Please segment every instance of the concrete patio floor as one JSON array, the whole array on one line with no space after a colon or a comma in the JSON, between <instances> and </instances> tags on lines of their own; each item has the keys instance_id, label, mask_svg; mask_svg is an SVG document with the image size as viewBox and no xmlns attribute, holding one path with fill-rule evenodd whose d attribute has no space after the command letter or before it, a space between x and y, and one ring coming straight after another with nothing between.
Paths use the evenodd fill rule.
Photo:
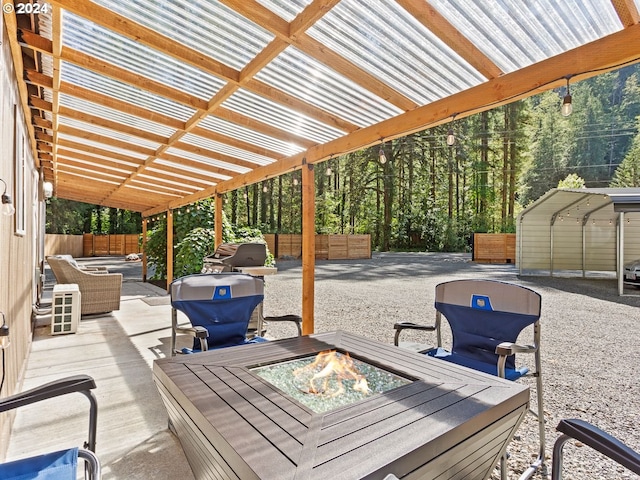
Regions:
<instances>
[{"instance_id":1,"label":"concrete patio floor","mask_svg":"<svg viewBox=\"0 0 640 480\"><path fill-rule=\"evenodd\" d=\"M94 391L98 402L97 453L102 463L104 479L194 479L193 475L178 441L167 428L167 415L152 378L152 361L168 355L170 340L170 308L166 291L151 284L128 280L125 276L122 291L121 309L111 314L82 318L76 334L51 336L47 315L39 318L25 377L24 390L70 375L87 374L94 377L97 387ZM19 409L14 425L7 456L7 460L80 445L87 439L88 420L88 401L82 394L72 394Z\"/></svg>"}]
</instances>

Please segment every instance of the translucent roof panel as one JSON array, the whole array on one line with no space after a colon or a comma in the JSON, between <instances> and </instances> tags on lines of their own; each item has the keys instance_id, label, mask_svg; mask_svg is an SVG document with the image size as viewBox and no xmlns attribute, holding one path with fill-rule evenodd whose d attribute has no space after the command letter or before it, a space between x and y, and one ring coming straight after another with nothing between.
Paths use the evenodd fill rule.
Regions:
<instances>
[{"instance_id":1,"label":"translucent roof panel","mask_svg":"<svg viewBox=\"0 0 640 480\"><path fill-rule=\"evenodd\" d=\"M290 22L310 4L311 4L313 0L257 0L257 2L261 4L287 21Z\"/></svg>"},{"instance_id":2,"label":"translucent roof panel","mask_svg":"<svg viewBox=\"0 0 640 480\"><path fill-rule=\"evenodd\" d=\"M102 136L112 139L128 143L133 145L156 150L160 145L154 142L127 134L84 122L72 118L62 117L60 119L60 124L64 125Z\"/></svg>"},{"instance_id":3,"label":"translucent roof panel","mask_svg":"<svg viewBox=\"0 0 640 480\"><path fill-rule=\"evenodd\" d=\"M306 32L311 36L419 104L426 104L481 83L485 80L475 69L413 17L395 3L387 0L371 0L364 2L357 0L343 0ZM388 18L393 18L395 22L389 23Z\"/></svg>"},{"instance_id":4,"label":"translucent roof panel","mask_svg":"<svg viewBox=\"0 0 640 480\"><path fill-rule=\"evenodd\" d=\"M232 110L269 125L273 125L285 131L320 143L324 143L339 137L345 134L341 130L328 126L279 104L245 90L238 90L234 95L224 102L223 106Z\"/></svg>"},{"instance_id":5,"label":"translucent roof panel","mask_svg":"<svg viewBox=\"0 0 640 480\"><path fill-rule=\"evenodd\" d=\"M162 136L169 137L175 133L175 129L159 124L137 116L132 115L72 96L65 94L60 94L60 105L72 109L89 114L111 121L120 123L127 126L139 129Z\"/></svg>"},{"instance_id":6,"label":"translucent roof panel","mask_svg":"<svg viewBox=\"0 0 640 480\"><path fill-rule=\"evenodd\" d=\"M192 134L187 134L181 139L186 143L204 148L208 150L217 152L256 164L256 166L261 165L266 165L274 162L274 159L260 155L235 147L219 142L204 138L200 136Z\"/></svg>"},{"instance_id":7,"label":"translucent roof panel","mask_svg":"<svg viewBox=\"0 0 640 480\"><path fill-rule=\"evenodd\" d=\"M194 184L188 185L192 188L200 190L203 187L196 186L195 183L207 183L191 174L196 171L186 167L180 169L183 173L176 173L173 171L169 173L161 167L169 167L174 168L179 167L174 163L166 160L158 159L154 161L154 163L147 167L144 172L152 176L156 174L161 174L164 176L169 175L175 178L175 180L171 180L171 182L175 181L181 183L186 183L193 182ZM220 176L206 172L197 171L201 175L203 174L213 176L213 183L220 180L221 176ZM165 182L170 180L163 179Z\"/></svg>"},{"instance_id":8,"label":"translucent roof panel","mask_svg":"<svg viewBox=\"0 0 640 480\"><path fill-rule=\"evenodd\" d=\"M108 150L111 152L124 155L128 157L135 158L142 160L146 159L147 155L130 150L107 144L74 136L75 135L69 135L62 133L58 133L58 138L61 140L70 140L90 147L94 147L99 148L103 150Z\"/></svg>"},{"instance_id":9,"label":"translucent roof panel","mask_svg":"<svg viewBox=\"0 0 640 480\"><path fill-rule=\"evenodd\" d=\"M98 4L131 19L169 38L194 49L233 68L240 70L273 39L273 35L241 16L237 12L214 0L195 0L186 2L181 0L164 0L160 2L142 2L127 0L93 0Z\"/></svg>"},{"instance_id":10,"label":"translucent roof panel","mask_svg":"<svg viewBox=\"0 0 640 480\"><path fill-rule=\"evenodd\" d=\"M201 121L200 126L214 132L236 138L239 140L288 156L294 155L305 150L303 147L274 138L214 116L210 115Z\"/></svg>"},{"instance_id":11,"label":"translucent roof panel","mask_svg":"<svg viewBox=\"0 0 640 480\"><path fill-rule=\"evenodd\" d=\"M189 173L213 177L213 179L217 181L230 179L231 177L227 175L223 175L209 170L207 168L206 162L203 162L202 169L197 168L168 160L159 158L152 163L161 171L161 166L166 166L183 171L185 175L176 175L185 178L189 178ZM148 171L154 171L154 167L150 167Z\"/></svg>"},{"instance_id":12,"label":"translucent roof panel","mask_svg":"<svg viewBox=\"0 0 640 480\"><path fill-rule=\"evenodd\" d=\"M63 41L65 45L134 73L191 94L203 99L208 100L224 85L223 81L204 72L194 67L180 62L174 58L151 49L142 44L110 31L78 16L66 12L63 17ZM140 81L145 82L142 77Z\"/></svg>"},{"instance_id":13,"label":"translucent roof panel","mask_svg":"<svg viewBox=\"0 0 640 480\"><path fill-rule=\"evenodd\" d=\"M620 30L622 26L610 0L539 0L533 1L511 0L429 0L431 4L456 28L464 33L476 46L505 72L511 72Z\"/></svg>"},{"instance_id":14,"label":"translucent roof panel","mask_svg":"<svg viewBox=\"0 0 640 480\"><path fill-rule=\"evenodd\" d=\"M196 110L141 89L136 88L118 81L95 73L72 64L66 62L62 62L61 75L62 80L120 100L142 108L146 108L155 112L176 118L185 121L191 117Z\"/></svg>"},{"instance_id":15,"label":"translucent roof panel","mask_svg":"<svg viewBox=\"0 0 640 480\"><path fill-rule=\"evenodd\" d=\"M251 169L219 160L215 158L208 157L176 148L172 147L167 150L168 154L186 158L194 161L204 163L203 168L206 168L207 165L222 168L231 171L241 173L248 173Z\"/></svg>"},{"instance_id":16,"label":"translucent roof panel","mask_svg":"<svg viewBox=\"0 0 640 480\"><path fill-rule=\"evenodd\" d=\"M261 71L255 77L295 97L299 98L359 126L364 127L402 113L400 109L380 98L293 47L289 47Z\"/></svg>"}]
</instances>

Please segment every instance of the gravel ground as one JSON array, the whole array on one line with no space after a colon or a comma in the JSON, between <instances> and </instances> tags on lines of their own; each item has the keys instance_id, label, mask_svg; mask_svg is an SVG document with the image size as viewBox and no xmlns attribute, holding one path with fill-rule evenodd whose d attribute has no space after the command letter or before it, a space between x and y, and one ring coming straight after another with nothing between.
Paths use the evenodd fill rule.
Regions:
<instances>
[{"instance_id":1,"label":"gravel ground","mask_svg":"<svg viewBox=\"0 0 640 480\"><path fill-rule=\"evenodd\" d=\"M315 295L315 331L323 332L339 329L359 334L386 343L393 343L393 324L398 321L432 322L435 314L433 306L435 285L443 281L466 278L486 278L513 282L533 289L542 295L542 366L544 389L547 460L550 468L553 443L558 435L554 428L561 418L579 418L591 422L640 451L640 390L636 375L640 367L639 291L634 288L625 289L625 296L617 296L617 285L615 279L539 277L518 277L515 266L479 264L470 261L470 256L463 254L399 253L379 253L370 260L346 261L317 261L316 266ZM278 274L266 279L265 316L301 312L301 265L299 261L278 261ZM629 479L638 477L575 441L565 445L564 473L566 479ZM509 478L517 478L537 454L537 424L532 415L528 415L509 446ZM278 337L293 335L292 327L271 326L268 334ZM532 362L533 356L519 355L519 363ZM531 332L527 334L520 343L530 343ZM492 478L499 479L497 469ZM545 478L540 473L533 478Z\"/></svg>"},{"instance_id":2,"label":"gravel ground","mask_svg":"<svg viewBox=\"0 0 640 480\"><path fill-rule=\"evenodd\" d=\"M640 388L636 379L640 366L640 291L630 286L622 297L617 295L617 285L615 279L540 277L518 277L515 265L494 265L473 263L468 254L413 253L374 253L372 260L342 261L317 261L315 287L315 330L320 333L339 329L359 334L386 343L393 343L393 324L398 321L433 323L435 312L433 306L435 285L444 281L467 278L485 278L513 282L531 288L542 295L542 366L544 389L547 462L550 470L552 446L558 435L554 428L561 418L579 418L591 422L640 451ZM301 312L301 286L302 270L300 261L278 261L278 275L266 277L264 313L269 316ZM596 479L611 480L640 478L575 441L565 445L565 479ZM509 478L517 478L537 455L537 421L528 414L509 447ZM124 273L124 281L141 281L141 262L125 262L115 256L82 259L86 265L107 265L111 271ZM278 338L296 334L292 326L270 325L268 335ZM530 364L534 356L520 355L518 363ZM528 332L519 343L529 343L532 335ZM403 339L425 341L407 334ZM532 379L523 379L530 387L536 385ZM491 478L497 480L500 474L497 469ZM445 345L451 337L445 332ZM535 400L535 391L532 387L532 404ZM48 271L48 283L54 280ZM545 478L540 473L534 479Z\"/></svg>"}]
</instances>

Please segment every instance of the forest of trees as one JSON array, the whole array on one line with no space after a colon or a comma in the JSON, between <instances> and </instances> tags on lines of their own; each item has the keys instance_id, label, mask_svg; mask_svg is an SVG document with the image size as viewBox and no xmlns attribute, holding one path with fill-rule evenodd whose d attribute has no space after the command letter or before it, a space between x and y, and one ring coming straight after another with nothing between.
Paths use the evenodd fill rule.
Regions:
<instances>
[{"instance_id":1,"label":"forest of trees","mask_svg":"<svg viewBox=\"0 0 640 480\"><path fill-rule=\"evenodd\" d=\"M588 187L640 187L640 66L635 65L572 84L573 114L565 118L559 112L565 88L558 89L360 151L332 158L316 166L316 233L370 233L372 238L372 248L377 250L414 249L433 251L461 251L467 249L472 232L514 232L516 215L522 208L568 177ZM224 194L225 218L233 225L251 227L265 233L299 233L301 213L300 172L291 173ZM140 215L90 206L74 209L53 198L48 206L48 232L53 233L126 233L139 230ZM455 143L450 147L445 140L450 129L455 133ZM161 228L158 221L152 228Z\"/></svg>"}]
</instances>

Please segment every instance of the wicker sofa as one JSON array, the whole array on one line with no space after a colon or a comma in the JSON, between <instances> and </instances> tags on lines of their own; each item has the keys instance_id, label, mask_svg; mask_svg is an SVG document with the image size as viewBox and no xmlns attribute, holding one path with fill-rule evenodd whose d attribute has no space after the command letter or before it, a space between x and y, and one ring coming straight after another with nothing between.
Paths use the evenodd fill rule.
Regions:
<instances>
[{"instance_id":1,"label":"wicker sofa","mask_svg":"<svg viewBox=\"0 0 640 480\"><path fill-rule=\"evenodd\" d=\"M104 271L87 271L76 266L65 255L47 256L47 261L55 277L58 284L77 284L81 295L81 314L84 315L110 312L114 310L119 310L122 284L122 273L108 273Z\"/></svg>"}]
</instances>

